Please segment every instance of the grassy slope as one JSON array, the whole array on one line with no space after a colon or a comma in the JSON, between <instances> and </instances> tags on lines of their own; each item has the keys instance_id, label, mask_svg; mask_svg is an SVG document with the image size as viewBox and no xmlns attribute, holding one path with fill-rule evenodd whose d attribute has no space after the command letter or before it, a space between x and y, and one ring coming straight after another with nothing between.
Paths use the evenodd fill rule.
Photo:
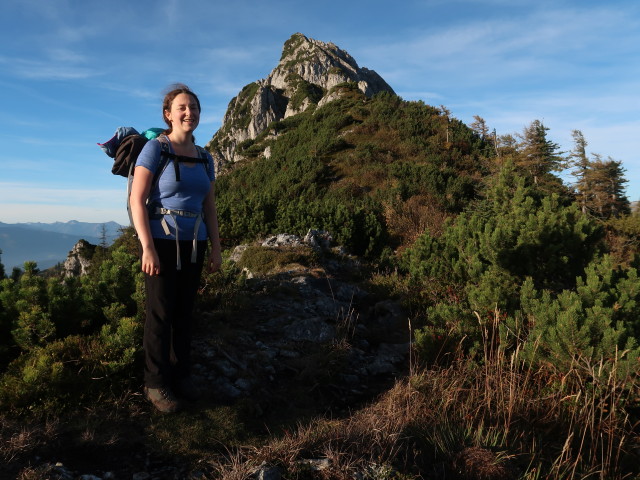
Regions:
<instances>
[{"instance_id":1,"label":"grassy slope","mask_svg":"<svg viewBox=\"0 0 640 480\"><path fill-rule=\"evenodd\" d=\"M487 145L460 122L448 119L435 109L420 102L406 102L393 95L383 93L369 100L350 85L345 85L343 95L339 100L273 124L255 141L245 142L238 151L248 159L218 181L218 201L223 237L236 240L285 231L303 235L308 228L328 229L340 244L350 247L356 254L378 253L388 246L395 248L409 244L426 224L437 230L447 215L459 212L477 195L479 181L487 172ZM362 213L362 224L343 228L344 222L340 208ZM369 244L361 244L363 234L372 237ZM271 153L267 160L262 156L268 147Z\"/></svg>"}]
</instances>

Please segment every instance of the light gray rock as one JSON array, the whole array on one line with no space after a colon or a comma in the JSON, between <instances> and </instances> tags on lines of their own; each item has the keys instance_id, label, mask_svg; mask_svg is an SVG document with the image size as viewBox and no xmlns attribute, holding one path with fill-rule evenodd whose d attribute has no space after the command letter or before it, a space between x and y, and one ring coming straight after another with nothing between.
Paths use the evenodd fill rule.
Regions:
<instances>
[{"instance_id":1,"label":"light gray rock","mask_svg":"<svg viewBox=\"0 0 640 480\"><path fill-rule=\"evenodd\" d=\"M249 245L243 244L245 245L239 245L235 247L230 256L230 260L236 263L239 262L242 257L243 253L248 249Z\"/></svg>"},{"instance_id":2,"label":"light gray rock","mask_svg":"<svg viewBox=\"0 0 640 480\"><path fill-rule=\"evenodd\" d=\"M91 261L88 255L90 251L92 253L96 246L82 239L77 242L69 253L63 265L64 275L66 277L83 276L87 274L91 264Z\"/></svg>"},{"instance_id":3,"label":"light gray rock","mask_svg":"<svg viewBox=\"0 0 640 480\"><path fill-rule=\"evenodd\" d=\"M331 247L331 243L333 239L330 233L323 230L319 231L319 230L310 229L303 239L303 242L309 245L313 248L320 250L329 250Z\"/></svg>"},{"instance_id":4,"label":"light gray rock","mask_svg":"<svg viewBox=\"0 0 640 480\"><path fill-rule=\"evenodd\" d=\"M352 56L332 43L327 43L309 38L300 33L296 33L285 42L280 62L266 78L249 84L230 102L221 127L207 146L212 153L217 173L224 173L228 166L244 158L237 152L239 143L256 139L274 120L281 120L304 111L315 105L322 106L340 97L342 93L338 86L347 82L353 82L364 95L370 97L381 91L393 92L392 88L374 71L360 66ZM264 157L269 157L272 152L268 148L264 152Z\"/></svg>"},{"instance_id":5,"label":"light gray rock","mask_svg":"<svg viewBox=\"0 0 640 480\"><path fill-rule=\"evenodd\" d=\"M282 233L274 236L269 237L262 243L261 247L284 247L282 246L291 247L295 247L303 244L299 236Z\"/></svg>"}]
</instances>

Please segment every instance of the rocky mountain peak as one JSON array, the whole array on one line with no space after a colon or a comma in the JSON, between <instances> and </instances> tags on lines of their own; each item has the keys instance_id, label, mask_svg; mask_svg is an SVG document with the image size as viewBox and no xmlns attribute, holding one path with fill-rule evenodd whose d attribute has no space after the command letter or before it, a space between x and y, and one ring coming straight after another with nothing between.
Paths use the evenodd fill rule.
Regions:
<instances>
[{"instance_id":1,"label":"rocky mountain peak","mask_svg":"<svg viewBox=\"0 0 640 480\"><path fill-rule=\"evenodd\" d=\"M285 42L280 62L265 81L269 85L285 90L298 87L296 80L302 80L314 85L322 87L327 92L337 85L347 82L356 82L359 88L365 95L370 96L382 90L393 92L390 86L375 72L366 68L359 67L355 59L349 54L332 43L327 43L309 38L297 32L290 39Z\"/></svg>"},{"instance_id":2,"label":"rocky mountain peak","mask_svg":"<svg viewBox=\"0 0 640 480\"><path fill-rule=\"evenodd\" d=\"M302 112L312 106L321 106L339 97L341 93L336 87L347 82L355 84L362 93L370 97L381 91L393 92L392 88L374 71L359 66L354 58L334 44L311 39L300 33L296 33L285 42L279 63L266 78L249 84L230 102L221 127L207 146L214 156L218 172L224 170L226 166L243 159L237 152L237 146L242 142L254 139L264 131L270 123Z\"/></svg>"}]
</instances>

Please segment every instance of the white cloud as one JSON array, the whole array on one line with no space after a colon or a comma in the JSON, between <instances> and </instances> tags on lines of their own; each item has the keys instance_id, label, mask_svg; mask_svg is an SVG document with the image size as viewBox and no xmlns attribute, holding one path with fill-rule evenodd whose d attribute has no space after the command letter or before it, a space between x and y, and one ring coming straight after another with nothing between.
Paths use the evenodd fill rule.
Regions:
<instances>
[{"instance_id":1,"label":"white cloud","mask_svg":"<svg viewBox=\"0 0 640 480\"><path fill-rule=\"evenodd\" d=\"M159 91L155 91L151 88L147 88L143 85L131 85L127 83L122 83L106 82L99 85L103 89L120 94L139 99L146 100L160 101L161 96Z\"/></svg>"},{"instance_id":2,"label":"white cloud","mask_svg":"<svg viewBox=\"0 0 640 480\"><path fill-rule=\"evenodd\" d=\"M88 59L86 56L76 51L66 48L58 47L54 47L49 49L48 48L49 60L54 62L73 63L87 63Z\"/></svg>"},{"instance_id":3,"label":"white cloud","mask_svg":"<svg viewBox=\"0 0 640 480\"><path fill-rule=\"evenodd\" d=\"M39 136L32 136L28 137L24 136L13 136L12 139L16 142L35 146L58 147L66 147L75 148L86 147L86 142L74 141L74 137L62 138L55 138Z\"/></svg>"},{"instance_id":4,"label":"white cloud","mask_svg":"<svg viewBox=\"0 0 640 480\"><path fill-rule=\"evenodd\" d=\"M268 45L263 44L259 45L249 45L243 46L239 45L220 47L207 48L203 49L199 52L199 56L202 60L214 66L219 62L223 62L226 64L248 64L256 61L261 62L264 57L269 57L274 56L274 45ZM276 50L281 47L280 45L275 45Z\"/></svg>"},{"instance_id":5,"label":"white cloud","mask_svg":"<svg viewBox=\"0 0 640 480\"><path fill-rule=\"evenodd\" d=\"M48 169L46 164L38 160L26 159L20 159L12 158L10 159L3 159L0 163L2 170L7 173L14 172L41 172L44 170L52 171L54 169ZM7 188L6 186L0 183L0 188Z\"/></svg>"},{"instance_id":6,"label":"white cloud","mask_svg":"<svg viewBox=\"0 0 640 480\"><path fill-rule=\"evenodd\" d=\"M89 67L64 64L53 60L30 60L19 58L0 57L0 64L4 66L13 76L20 78L36 80L74 80L91 78L101 75L101 72Z\"/></svg>"}]
</instances>

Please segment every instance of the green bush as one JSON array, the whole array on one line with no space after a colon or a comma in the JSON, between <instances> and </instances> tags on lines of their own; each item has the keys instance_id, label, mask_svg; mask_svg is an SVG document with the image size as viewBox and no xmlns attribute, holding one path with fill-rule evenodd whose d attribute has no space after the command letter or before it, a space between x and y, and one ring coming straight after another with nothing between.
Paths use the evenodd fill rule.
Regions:
<instances>
[{"instance_id":1,"label":"green bush","mask_svg":"<svg viewBox=\"0 0 640 480\"><path fill-rule=\"evenodd\" d=\"M104 371L103 375L109 375L126 371L130 371L142 348L142 343L143 323L132 317L120 317L117 323L112 323L104 325L101 330L95 341L97 351L101 351L101 367Z\"/></svg>"},{"instance_id":2,"label":"green bush","mask_svg":"<svg viewBox=\"0 0 640 480\"><path fill-rule=\"evenodd\" d=\"M521 316L528 328L524 352L530 362L538 364L550 363L560 371L569 371L579 365L592 364L604 361L604 365L611 369L615 362L616 374L623 378L636 375L640 372L640 349L634 336L638 329L640 309L640 280L635 269L622 270L615 268L609 255L595 260L586 268L584 278L579 278L575 289L562 291L557 296L548 291L536 291L531 280L526 281L521 290Z\"/></svg>"},{"instance_id":3,"label":"green bush","mask_svg":"<svg viewBox=\"0 0 640 480\"><path fill-rule=\"evenodd\" d=\"M28 306L23 304L16 321L15 328L12 332L15 342L23 351L28 351L38 346L44 345L55 337L55 326L49 314L43 311L40 305L34 305Z\"/></svg>"},{"instance_id":4,"label":"green bush","mask_svg":"<svg viewBox=\"0 0 640 480\"><path fill-rule=\"evenodd\" d=\"M35 347L27 354L23 355L12 362L5 373L0 378L0 409L5 410L24 411L28 410L43 413L47 412L51 413L59 411L69 404L77 405L79 399L87 390L87 383L88 370L79 368L82 362L83 353L86 349L86 340L79 336L70 336L63 339L54 341L42 346Z\"/></svg>"},{"instance_id":5,"label":"green bush","mask_svg":"<svg viewBox=\"0 0 640 480\"><path fill-rule=\"evenodd\" d=\"M487 192L487 198L452 221L438 239L426 233L402 256L402 265L415 289L414 301L424 309L427 327L452 331L464 337L469 349L479 349L483 340L481 327L477 319L490 318L496 310L511 317L516 316L529 295L547 290L550 299L564 291L577 289L586 268L601 252L602 229L572 206L564 207L553 195L540 197L517 177L506 176Z\"/></svg>"},{"instance_id":6,"label":"green bush","mask_svg":"<svg viewBox=\"0 0 640 480\"><path fill-rule=\"evenodd\" d=\"M90 270L88 275L80 278L59 278L40 275L35 264L26 263L24 273L15 279L0 280L0 304L2 308L0 318L0 360L0 409L36 410L45 412L49 409L59 409L96 399L91 395L113 393L130 380L133 365L142 345L143 278L135 252L137 248L130 232L126 232L99 258L94 257L96 264Z\"/></svg>"},{"instance_id":7,"label":"green bush","mask_svg":"<svg viewBox=\"0 0 640 480\"><path fill-rule=\"evenodd\" d=\"M97 395L114 395L128 387L135 371L132 367L139 356L142 343L142 323L132 317L123 317L115 324L104 325L98 334L88 336L82 335L73 335L35 347L12 362L5 373L0 376L0 410L29 411L41 413L52 413L87 403L94 403Z\"/></svg>"},{"instance_id":8,"label":"green bush","mask_svg":"<svg viewBox=\"0 0 640 480\"><path fill-rule=\"evenodd\" d=\"M354 86L344 85L339 87L349 93L312 112L305 112L271 124L265 133L245 145L245 151L262 152L268 144L271 150L270 158L245 163L218 179L217 194L222 238L235 242L248 242L267 235L286 232L302 235L310 228L329 230L337 242L354 254L377 257L389 246L388 229L384 215L385 205L399 193L403 201L414 195L427 196L449 212L458 213L477 196L477 171L482 168L477 136L462 124L450 122L443 128L442 118L438 111L420 102L405 102L392 94L380 94L369 100ZM449 128L453 147L446 145L442 138L443 129ZM423 139L417 143L415 135Z\"/></svg>"}]
</instances>

